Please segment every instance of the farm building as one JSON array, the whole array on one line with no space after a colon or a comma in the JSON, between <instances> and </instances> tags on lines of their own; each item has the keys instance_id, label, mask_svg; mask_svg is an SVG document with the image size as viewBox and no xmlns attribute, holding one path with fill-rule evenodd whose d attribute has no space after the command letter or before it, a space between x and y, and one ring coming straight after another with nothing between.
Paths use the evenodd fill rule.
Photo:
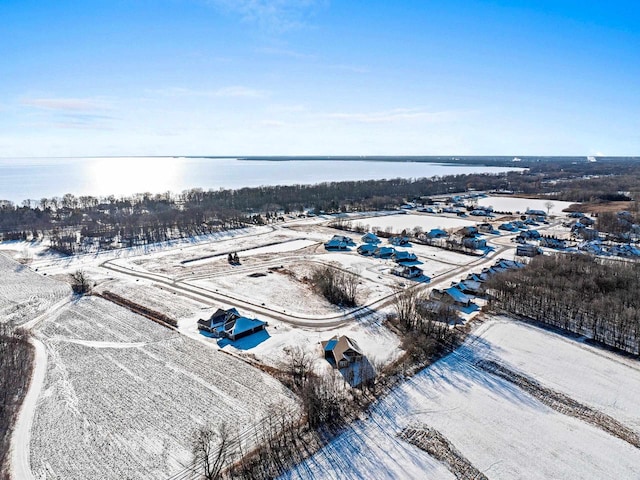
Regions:
<instances>
[{"instance_id":1,"label":"farm building","mask_svg":"<svg viewBox=\"0 0 640 480\"><path fill-rule=\"evenodd\" d=\"M370 232L362 236L361 239L362 242L368 244L377 244L381 242L380 238L376 235Z\"/></svg>"},{"instance_id":2,"label":"farm building","mask_svg":"<svg viewBox=\"0 0 640 480\"><path fill-rule=\"evenodd\" d=\"M423 270L416 266L411 266L399 265L391 270L392 274L406 278L418 278L423 276Z\"/></svg>"},{"instance_id":3,"label":"farm building","mask_svg":"<svg viewBox=\"0 0 640 480\"><path fill-rule=\"evenodd\" d=\"M348 366L351 363L363 357L363 353L357 343L349 337L343 335L339 337L336 335L329 340L321 342L323 349L325 358L336 367L341 368Z\"/></svg>"}]
</instances>

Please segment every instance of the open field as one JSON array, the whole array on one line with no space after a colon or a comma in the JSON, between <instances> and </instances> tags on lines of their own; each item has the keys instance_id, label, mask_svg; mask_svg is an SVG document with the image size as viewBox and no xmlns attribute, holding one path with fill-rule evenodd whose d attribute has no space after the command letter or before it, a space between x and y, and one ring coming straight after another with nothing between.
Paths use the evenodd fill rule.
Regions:
<instances>
[{"instance_id":1,"label":"open field","mask_svg":"<svg viewBox=\"0 0 640 480\"><path fill-rule=\"evenodd\" d=\"M476 362L485 359L518 366L546 386L546 379L567 380L581 364L588 365L582 374L575 377L582 380L583 387L575 380L564 387L566 396L585 397L584 390L591 388L591 407L605 411L628 427L637 426L640 408L627 404L640 380L638 362L603 357L600 351L541 330L508 322L488 321L460 349L420 373L384 398L374 409L370 418L357 423L330 444L290 473L286 478L447 478L445 474L433 472L434 459L397 436L406 428L434 429L474 467L491 479L529 478L586 479L637 478L640 461L640 450L592 425L555 411L512 383L477 367ZM514 329L528 329L525 340L511 341L518 333ZM536 364L531 355L543 353L548 359ZM587 379L611 376L611 384L598 379L593 385ZM620 387L611 389L611 385L623 377ZM631 385L628 393L622 391L625 385ZM503 352L499 340L508 346ZM625 416L620 412L628 408Z\"/></svg>"},{"instance_id":2,"label":"open field","mask_svg":"<svg viewBox=\"0 0 640 480\"><path fill-rule=\"evenodd\" d=\"M566 202L554 200L538 199L533 199L517 197L499 196L480 197L477 202L479 206L492 206L497 211L506 211L523 213L528 209L541 210L547 212L547 208L546 204L550 201L553 205L549 212L552 215L563 215L562 210L574 204L571 202Z\"/></svg>"},{"instance_id":3,"label":"open field","mask_svg":"<svg viewBox=\"0 0 640 480\"><path fill-rule=\"evenodd\" d=\"M370 230L385 230L390 228L392 233L399 233L404 230L412 230L416 227L421 227L425 232L435 228L447 229L452 228L459 228L476 224L477 220L469 220L457 217L453 217L441 215L417 214L395 214L397 215L380 216L362 219L352 222L356 225L368 226Z\"/></svg>"},{"instance_id":4,"label":"open field","mask_svg":"<svg viewBox=\"0 0 640 480\"><path fill-rule=\"evenodd\" d=\"M243 430L261 420L270 404L294 405L291 396L276 380L241 361L129 312L104 300L95 297L81 299L63 310L54 318L44 322L35 334L47 346L48 362L45 383L36 409L31 438L31 467L36 477L79 479L94 478L115 479L164 478L183 470L191 460L191 435L199 426L227 421L234 429Z\"/></svg>"},{"instance_id":5,"label":"open field","mask_svg":"<svg viewBox=\"0 0 640 480\"><path fill-rule=\"evenodd\" d=\"M18 325L24 324L41 314L57 302L71 294L71 290L68 284L39 275L26 266L18 263L0 253L0 322L8 322Z\"/></svg>"}]
</instances>

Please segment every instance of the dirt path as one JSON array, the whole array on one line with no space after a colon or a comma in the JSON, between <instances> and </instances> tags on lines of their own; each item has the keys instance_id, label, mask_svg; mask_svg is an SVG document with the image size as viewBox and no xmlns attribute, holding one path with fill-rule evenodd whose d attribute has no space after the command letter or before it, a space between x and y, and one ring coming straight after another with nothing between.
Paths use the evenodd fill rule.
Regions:
<instances>
[{"instance_id":1,"label":"dirt path","mask_svg":"<svg viewBox=\"0 0 640 480\"><path fill-rule=\"evenodd\" d=\"M44 383L47 369L47 356L44 344L32 336L30 340L35 349L34 364L34 368L29 389L22 406L12 435L11 452L11 462L12 472L11 477L17 480L35 480L30 467L30 448L31 430L36 407L39 396Z\"/></svg>"},{"instance_id":2,"label":"dirt path","mask_svg":"<svg viewBox=\"0 0 640 480\"><path fill-rule=\"evenodd\" d=\"M11 449L10 458L12 477L18 480L35 480L30 467L30 449L31 429L39 396L45 381L48 360L45 345L31 334L30 339L35 351L32 376L28 391L20 410L11 439ZM50 317L70 302L70 296L61 300L52 306L45 312L24 324L22 328L28 330L32 330L43 320Z\"/></svg>"}]
</instances>

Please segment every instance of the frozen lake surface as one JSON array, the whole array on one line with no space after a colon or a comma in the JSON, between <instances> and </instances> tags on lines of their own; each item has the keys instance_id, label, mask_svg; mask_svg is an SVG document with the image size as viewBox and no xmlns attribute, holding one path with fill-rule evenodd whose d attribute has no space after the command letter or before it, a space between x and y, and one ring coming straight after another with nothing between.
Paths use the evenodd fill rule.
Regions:
<instances>
[{"instance_id":1,"label":"frozen lake surface","mask_svg":"<svg viewBox=\"0 0 640 480\"><path fill-rule=\"evenodd\" d=\"M66 194L101 196L114 195L118 196L144 192L161 193L168 191L177 192L196 187L207 189L254 187L264 185L280 185L309 184L336 181L431 177L455 174L482 173L497 173L515 170L511 168L403 161L295 160L280 161L242 160L231 158L137 157L133 158L118 157L92 158L60 158L0 159L0 200L10 200L17 203L27 199L49 198Z\"/></svg>"}]
</instances>

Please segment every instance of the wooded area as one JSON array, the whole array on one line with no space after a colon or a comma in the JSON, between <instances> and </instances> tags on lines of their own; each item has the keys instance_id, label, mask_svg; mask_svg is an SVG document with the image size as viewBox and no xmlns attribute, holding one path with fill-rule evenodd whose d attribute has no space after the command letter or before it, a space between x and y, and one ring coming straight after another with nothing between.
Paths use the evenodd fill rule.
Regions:
<instances>
[{"instance_id":1,"label":"wooded area","mask_svg":"<svg viewBox=\"0 0 640 480\"><path fill-rule=\"evenodd\" d=\"M131 247L251 225L259 225L278 221L281 214L307 211L332 213L388 209L396 208L407 201L420 201L421 197L473 190L508 190L527 195L543 195L547 198L574 201L604 201L637 198L640 191L640 163L626 159L604 159L597 162L578 162L573 159L542 160L533 158L512 166L527 167L523 173L515 171L504 174L474 174L427 178L334 182L311 185L271 186L233 190L223 189L207 191L194 189L177 194L140 194L127 198L64 195L60 197L24 201L20 206L0 199L0 238L28 240L49 236L52 249L69 254L112 248Z\"/></svg>"},{"instance_id":2,"label":"wooded area","mask_svg":"<svg viewBox=\"0 0 640 480\"><path fill-rule=\"evenodd\" d=\"M29 386L33 361L33 350L25 335L22 331L14 331L6 324L0 323L0 480L9 480L9 459L10 441L14 423L17 417L19 409Z\"/></svg>"},{"instance_id":3,"label":"wooded area","mask_svg":"<svg viewBox=\"0 0 640 480\"><path fill-rule=\"evenodd\" d=\"M623 261L604 261L585 255L570 255L540 256L535 258L524 268L497 274L487 283L487 291L491 296L490 307L536 320L588 338L635 355L640 353L640 264Z\"/></svg>"}]
</instances>

